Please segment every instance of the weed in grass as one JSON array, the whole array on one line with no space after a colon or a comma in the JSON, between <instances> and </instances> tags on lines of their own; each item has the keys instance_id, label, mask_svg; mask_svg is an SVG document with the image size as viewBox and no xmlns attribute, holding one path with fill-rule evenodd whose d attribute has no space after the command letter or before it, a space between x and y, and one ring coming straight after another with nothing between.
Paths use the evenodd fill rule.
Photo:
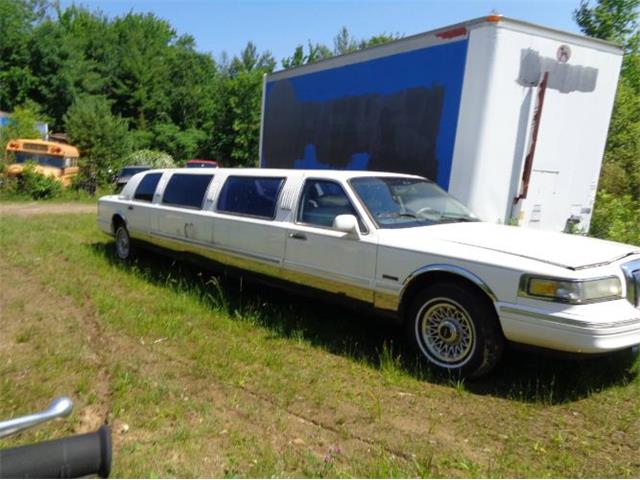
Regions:
<instances>
[{"instance_id":1,"label":"weed in grass","mask_svg":"<svg viewBox=\"0 0 640 480\"><path fill-rule=\"evenodd\" d=\"M16 343L26 343L33 339L35 332L33 328L26 328L18 333L15 338Z\"/></svg>"},{"instance_id":2,"label":"weed in grass","mask_svg":"<svg viewBox=\"0 0 640 480\"><path fill-rule=\"evenodd\" d=\"M401 364L400 355L394 355L393 348L393 343L384 342L381 350L379 354L379 367L382 373L394 373L401 369L402 365Z\"/></svg>"},{"instance_id":3,"label":"weed in grass","mask_svg":"<svg viewBox=\"0 0 640 480\"><path fill-rule=\"evenodd\" d=\"M92 379L87 376L82 376L76 383L75 389L75 393L78 395L83 395L83 396L89 391L91 384L91 380Z\"/></svg>"},{"instance_id":4,"label":"weed in grass","mask_svg":"<svg viewBox=\"0 0 640 480\"><path fill-rule=\"evenodd\" d=\"M458 395L463 395L467 393L467 391L465 385L465 381L463 378L459 378L451 381L453 381L453 387Z\"/></svg>"}]
</instances>

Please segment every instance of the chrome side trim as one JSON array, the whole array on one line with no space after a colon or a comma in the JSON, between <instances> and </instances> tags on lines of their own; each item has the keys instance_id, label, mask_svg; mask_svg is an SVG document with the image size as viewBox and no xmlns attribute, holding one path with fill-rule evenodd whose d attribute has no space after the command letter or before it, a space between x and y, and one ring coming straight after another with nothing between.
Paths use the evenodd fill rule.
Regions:
<instances>
[{"instance_id":1,"label":"chrome side trim","mask_svg":"<svg viewBox=\"0 0 640 480\"><path fill-rule=\"evenodd\" d=\"M510 314L514 314L560 325L568 325L585 329L615 329L623 327L634 326L640 327L640 317L630 318L614 322L591 322L546 314L531 311L512 307L502 306L499 309L501 313Z\"/></svg>"},{"instance_id":2,"label":"chrome side trim","mask_svg":"<svg viewBox=\"0 0 640 480\"><path fill-rule=\"evenodd\" d=\"M177 241L183 243L214 250L226 252L235 255L239 255L264 262L278 264L280 263L280 261L271 257L262 255L244 252L239 250L221 246L220 245L212 246L211 243L183 237L166 234L162 232L152 232L151 236L167 238L168 239Z\"/></svg>"},{"instance_id":3,"label":"chrome side trim","mask_svg":"<svg viewBox=\"0 0 640 480\"><path fill-rule=\"evenodd\" d=\"M335 294L340 295L344 295L350 298L372 304L374 292L369 287L359 286L332 278L329 278L297 269L288 268L284 267L284 277L287 281Z\"/></svg>"},{"instance_id":4,"label":"chrome side trim","mask_svg":"<svg viewBox=\"0 0 640 480\"><path fill-rule=\"evenodd\" d=\"M390 311L397 312L400 304L400 296L396 293L385 291L374 291L374 305L377 309Z\"/></svg>"},{"instance_id":5,"label":"chrome side trim","mask_svg":"<svg viewBox=\"0 0 640 480\"><path fill-rule=\"evenodd\" d=\"M159 247L174 251L191 253L214 261L221 264L242 269L251 272L277 277L281 276L281 267L279 263L267 257L261 257L255 256L251 259L243 254L229 251L223 251L202 242L188 241L167 235L160 235L155 233L149 236L148 241L152 244Z\"/></svg>"},{"instance_id":6,"label":"chrome side trim","mask_svg":"<svg viewBox=\"0 0 640 480\"><path fill-rule=\"evenodd\" d=\"M487 284L475 274L461 267L447 264L432 264L420 268L411 273L404 281L402 289L400 293L400 299L403 298L407 288L415 278L425 273L440 272L445 272L460 276L470 281L480 288L495 302L497 301L497 297Z\"/></svg>"},{"instance_id":7,"label":"chrome side trim","mask_svg":"<svg viewBox=\"0 0 640 480\"><path fill-rule=\"evenodd\" d=\"M216 245L215 247L207 243L173 236L157 232L153 232L149 237L150 244L176 251L186 251L212 260L222 264L257 273L278 278L283 278L283 268L278 260L270 257L242 252L229 248ZM356 285L289 268L284 272L284 277L287 281L322 290L335 294L342 295L372 304L373 298L373 292L370 288Z\"/></svg>"}]
</instances>

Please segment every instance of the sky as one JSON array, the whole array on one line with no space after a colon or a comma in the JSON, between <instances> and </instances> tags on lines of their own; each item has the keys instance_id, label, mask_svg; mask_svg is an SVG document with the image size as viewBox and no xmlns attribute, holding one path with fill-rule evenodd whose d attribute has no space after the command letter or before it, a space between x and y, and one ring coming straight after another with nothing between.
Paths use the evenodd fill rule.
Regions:
<instances>
[{"instance_id":1,"label":"sky","mask_svg":"<svg viewBox=\"0 0 640 480\"><path fill-rule=\"evenodd\" d=\"M291 55L298 44L306 44L307 40L333 46L333 38L342 26L346 26L351 34L358 39L367 38L380 33L411 35L488 14L493 11L513 18L573 32L579 31L572 19L572 13L580 0L425 0L421 1L359 0L342 1L338 0L160 0L62 0L60 6L81 5L93 10L98 9L110 17L120 16L130 12L153 12L156 16L168 20L179 34L190 34L195 38L198 51L211 52L217 59L224 50L231 56L238 54L250 39L256 44L259 51L270 50L278 62Z\"/></svg>"}]
</instances>

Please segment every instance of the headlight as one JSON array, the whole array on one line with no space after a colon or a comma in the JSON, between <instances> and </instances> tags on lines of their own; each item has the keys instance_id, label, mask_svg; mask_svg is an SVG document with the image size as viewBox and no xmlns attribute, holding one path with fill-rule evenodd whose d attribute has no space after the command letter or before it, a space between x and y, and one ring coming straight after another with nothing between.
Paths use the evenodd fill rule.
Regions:
<instances>
[{"instance_id":1,"label":"headlight","mask_svg":"<svg viewBox=\"0 0 640 480\"><path fill-rule=\"evenodd\" d=\"M543 300L565 303L578 304L608 300L622 297L622 286L619 278L615 276L591 280L571 280L523 275L521 279L520 286L519 296L530 297L537 298Z\"/></svg>"}]
</instances>

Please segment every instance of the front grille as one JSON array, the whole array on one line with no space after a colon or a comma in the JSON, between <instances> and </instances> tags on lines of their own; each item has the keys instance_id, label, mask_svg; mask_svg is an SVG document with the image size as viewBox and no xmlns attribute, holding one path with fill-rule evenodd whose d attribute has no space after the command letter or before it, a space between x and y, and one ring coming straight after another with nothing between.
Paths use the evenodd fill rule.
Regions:
<instances>
[{"instance_id":1,"label":"front grille","mask_svg":"<svg viewBox=\"0 0 640 480\"><path fill-rule=\"evenodd\" d=\"M622 269L624 273L627 285L626 292L627 299L636 307L640 307L640 260L636 260L622 265Z\"/></svg>"}]
</instances>

